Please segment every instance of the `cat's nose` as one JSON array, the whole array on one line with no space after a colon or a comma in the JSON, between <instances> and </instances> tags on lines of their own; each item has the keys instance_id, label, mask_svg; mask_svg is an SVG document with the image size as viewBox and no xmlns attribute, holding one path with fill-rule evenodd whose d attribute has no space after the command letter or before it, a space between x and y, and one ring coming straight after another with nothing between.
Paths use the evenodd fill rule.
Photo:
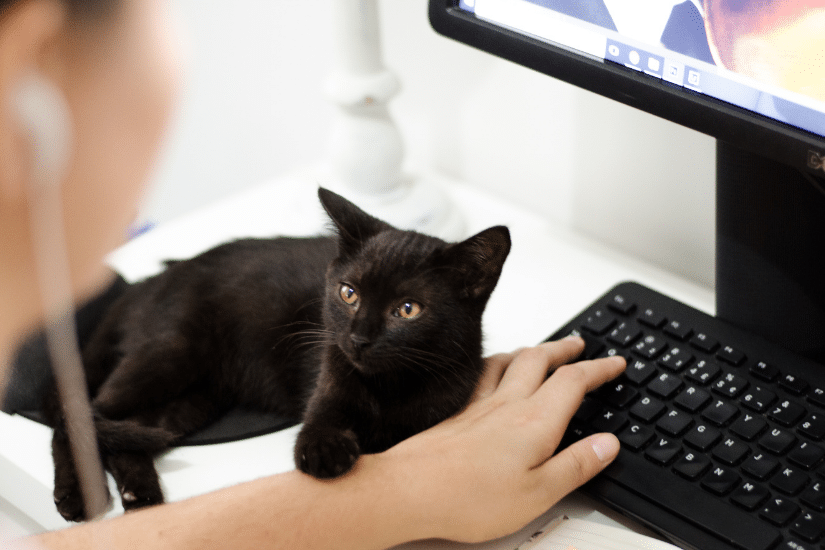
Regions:
<instances>
[{"instance_id":1,"label":"cat's nose","mask_svg":"<svg viewBox=\"0 0 825 550\"><path fill-rule=\"evenodd\" d=\"M359 351L363 351L365 349L370 345L371 341L367 338L363 336L355 334L351 334L350 337L353 346L355 350Z\"/></svg>"}]
</instances>

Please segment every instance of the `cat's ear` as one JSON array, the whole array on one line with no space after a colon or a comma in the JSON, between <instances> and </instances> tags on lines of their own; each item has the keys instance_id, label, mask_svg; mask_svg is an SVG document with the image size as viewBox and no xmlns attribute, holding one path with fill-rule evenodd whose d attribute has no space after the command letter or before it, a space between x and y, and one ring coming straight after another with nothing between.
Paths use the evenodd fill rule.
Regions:
<instances>
[{"instance_id":1,"label":"cat's ear","mask_svg":"<svg viewBox=\"0 0 825 550\"><path fill-rule=\"evenodd\" d=\"M340 252L344 255L351 254L358 251L365 241L383 231L393 229L390 225L368 214L346 199L335 193L324 188L319 188L318 192L319 200L336 228L339 238Z\"/></svg>"},{"instance_id":2,"label":"cat's ear","mask_svg":"<svg viewBox=\"0 0 825 550\"><path fill-rule=\"evenodd\" d=\"M496 285L511 247L509 230L503 226L497 226L485 230L462 242L451 245L444 251L452 272L459 278L458 282L461 287L461 296L465 298L486 300L492 292Z\"/></svg>"}]
</instances>

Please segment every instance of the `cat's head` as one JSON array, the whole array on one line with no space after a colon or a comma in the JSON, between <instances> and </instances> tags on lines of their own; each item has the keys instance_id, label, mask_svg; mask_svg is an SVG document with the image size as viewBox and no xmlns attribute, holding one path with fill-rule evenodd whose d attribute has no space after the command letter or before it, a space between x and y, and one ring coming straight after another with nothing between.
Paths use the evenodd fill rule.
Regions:
<instances>
[{"instance_id":1,"label":"cat's head","mask_svg":"<svg viewBox=\"0 0 825 550\"><path fill-rule=\"evenodd\" d=\"M370 375L391 372L416 372L444 376L443 370L481 369L481 317L487 302L497 283L510 248L509 230L502 226L492 227L460 243L448 243L440 239L412 231L399 230L369 215L345 199L322 188L319 197L338 233L339 255L330 265L327 274L324 313L326 328L335 333L335 344L359 372Z\"/></svg>"}]
</instances>

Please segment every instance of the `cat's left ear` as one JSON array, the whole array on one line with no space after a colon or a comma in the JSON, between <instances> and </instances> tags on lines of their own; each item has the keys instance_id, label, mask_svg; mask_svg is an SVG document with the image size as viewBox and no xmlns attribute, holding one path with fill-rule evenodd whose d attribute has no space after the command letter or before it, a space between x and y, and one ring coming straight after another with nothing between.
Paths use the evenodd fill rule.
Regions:
<instances>
[{"instance_id":1,"label":"cat's left ear","mask_svg":"<svg viewBox=\"0 0 825 550\"><path fill-rule=\"evenodd\" d=\"M504 263L509 253L511 246L509 230L503 226L497 226L485 230L462 242L450 246L444 251L454 273L460 278L458 282L461 286L461 297L466 298L487 300L497 284Z\"/></svg>"},{"instance_id":2,"label":"cat's left ear","mask_svg":"<svg viewBox=\"0 0 825 550\"><path fill-rule=\"evenodd\" d=\"M390 225L368 214L343 197L324 188L319 188L318 192L319 200L336 228L339 236L339 242L340 252L345 255L357 252L368 239L383 231L393 229Z\"/></svg>"}]
</instances>

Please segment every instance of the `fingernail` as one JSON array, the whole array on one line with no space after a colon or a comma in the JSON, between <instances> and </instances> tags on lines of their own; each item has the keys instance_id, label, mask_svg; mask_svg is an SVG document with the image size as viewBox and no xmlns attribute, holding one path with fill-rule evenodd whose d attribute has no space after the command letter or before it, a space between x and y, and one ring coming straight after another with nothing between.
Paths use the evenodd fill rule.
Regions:
<instances>
[{"instance_id":1,"label":"fingernail","mask_svg":"<svg viewBox=\"0 0 825 550\"><path fill-rule=\"evenodd\" d=\"M620 446L617 438L611 434L599 434L592 437L591 444L594 452L601 462L610 462L618 453Z\"/></svg>"},{"instance_id":2,"label":"fingernail","mask_svg":"<svg viewBox=\"0 0 825 550\"><path fill-rule=\"evenodd\" d=\"M563 338L564 341L574 341L583 343L583 339L579 336L577 335L571 334Z\"/></svg>"}]
</instances>

